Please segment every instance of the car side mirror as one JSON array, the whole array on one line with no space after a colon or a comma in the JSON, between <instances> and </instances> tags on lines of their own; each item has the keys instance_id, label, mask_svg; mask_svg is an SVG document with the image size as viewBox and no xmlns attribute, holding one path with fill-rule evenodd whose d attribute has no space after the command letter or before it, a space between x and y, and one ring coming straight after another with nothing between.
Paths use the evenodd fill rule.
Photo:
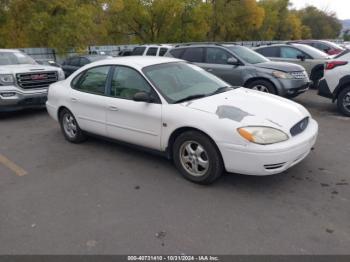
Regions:
<instances>
[{"instance_id":1,"label":"car side mirror","mask_svg":"<svg viewBox=\"0 0 350 262\"><path fill-rule=\"evenodd\" d=\"M227 59L227 64L232 65L236 65L236 66L240 65L240 63L236 58L232 57L231 57Z\"/></svg>"},{"instance_id":2,"label":"car side mirror","mask_svg":"<svg viewBox=\"0 0 350 262\"><path fill-rule=\"evenodd\" d=\"M148 102L153 102L154 100L149 93L143 91L139 91L141 92L137 92L133 97L133 100L137 102L145 102L150 103Z\"/></svg>"},{"instance_id":3,"label":"car side mirror","mask_svg":"<svg viewBox=\"0 0 350 262\"><path fill-rule=\"evenodd\" d=\"M304 55L298 55L297 58L298 59L302 60L300 61L305 61L305 59L306 59Z\"/></svg>"}]
</instances>

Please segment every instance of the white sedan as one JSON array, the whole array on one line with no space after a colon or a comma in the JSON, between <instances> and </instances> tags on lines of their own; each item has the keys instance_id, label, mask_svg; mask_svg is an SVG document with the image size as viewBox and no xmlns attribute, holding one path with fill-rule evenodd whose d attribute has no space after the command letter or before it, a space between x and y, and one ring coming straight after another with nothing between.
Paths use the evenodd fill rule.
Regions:
<instances>
[{"instance_id":1,"label":"white sedan","mask_svg":"<svg viewBox=\"0 0 350 262\"><path fill-rule=\"evenodd\" d=\"M197 183L208 184L216 180L224 171L249 175L268 175L280 173L298 163L308 155L315 142L318 131L318 124L303 106L283 98L249 89L230 87L227 83L198 67L178 59L159 57L126 57L100 61L90 64L78 70L67 79L49 86L47 109L52 118L58 121L65 137L69 142L78 143L84 141L87 134L91 133L162 152L172 159L185 178Z\"/></svg>"}]
</instances>

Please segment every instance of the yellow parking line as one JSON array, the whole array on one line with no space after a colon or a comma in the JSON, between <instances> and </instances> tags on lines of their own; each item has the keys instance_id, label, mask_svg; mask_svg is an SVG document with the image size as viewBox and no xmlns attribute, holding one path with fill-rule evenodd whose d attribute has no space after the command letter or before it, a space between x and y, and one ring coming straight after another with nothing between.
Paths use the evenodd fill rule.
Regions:
<instances>
[{"instance_id":1,"label":"yellow parking line","mask_svg":"<svg viewBox=\"0 0 350 262\"><path fill-rule=\"evenodd\" d=\"M29 174L24 169L20 167L16 164L1 154L0 155L0 164L4 165L6 167L12 171L18 176L23 176Z\"/></svg>"}]
</instances>

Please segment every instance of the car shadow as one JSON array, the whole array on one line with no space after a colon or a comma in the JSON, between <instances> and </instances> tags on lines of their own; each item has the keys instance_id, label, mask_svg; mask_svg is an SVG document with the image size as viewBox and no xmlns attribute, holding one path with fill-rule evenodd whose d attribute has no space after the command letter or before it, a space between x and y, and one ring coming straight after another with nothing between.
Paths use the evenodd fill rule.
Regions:
<instances>
[{"instance_id":1,"label":"car shadow","mask_svg":"<svg viewBox=\"0 0 350 262\"><path fill-rule=\"evenodd\" d=\"M22 110L11 112L0 112L0 121L3 120L21 120L35 116L39 116L45 114L47 114L46 108L40 108L38 109L30 109Z\"/></svg>"}]
</instances>

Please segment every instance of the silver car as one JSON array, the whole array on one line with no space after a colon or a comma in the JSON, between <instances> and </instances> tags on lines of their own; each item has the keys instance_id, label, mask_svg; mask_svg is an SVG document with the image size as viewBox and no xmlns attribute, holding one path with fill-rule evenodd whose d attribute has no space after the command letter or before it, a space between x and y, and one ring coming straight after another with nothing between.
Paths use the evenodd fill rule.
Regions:
<instances>
[{"instance_id":1,"label":"silver car","mask_svg":"<svg viewBox=\"0 0 350 262\"><path fill-rule=\"evenodd\" d=\"M256 48L255 51L267 57L273 61L280 61L294 63L303 66L306 70L310 78L313 82L315 86L317 83L323 76L324 65L327 60L331 58L330 56L323 52L317 49L307 45L301 44L274 44L276 45L263 46Z\"/></svg>"}]
</instances>

